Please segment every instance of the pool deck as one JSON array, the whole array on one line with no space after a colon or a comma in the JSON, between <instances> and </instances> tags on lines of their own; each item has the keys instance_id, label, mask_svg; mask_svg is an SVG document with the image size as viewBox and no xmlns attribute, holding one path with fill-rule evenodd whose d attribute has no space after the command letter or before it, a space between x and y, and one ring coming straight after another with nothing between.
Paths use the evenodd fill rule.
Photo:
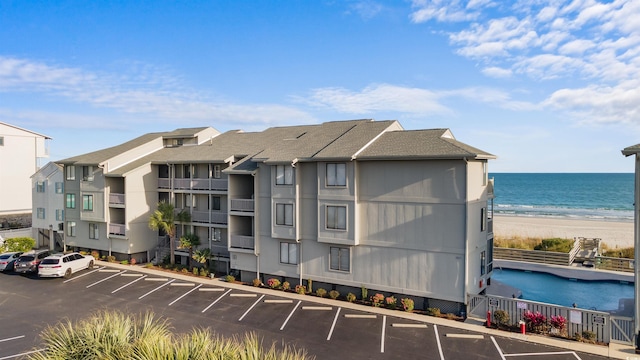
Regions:
<instances>
[{"instance_id":1,"label":"pool deck","mask_svg":"<svg viewBox=\"0 0 640 360\"><path fill-rule=\"evenodd\" d=\"M506 260L494 259L493 263L494 269L499 268L513 269L529 271L543 272L570 279L586 280L591 281L619 281L623 282L634 283L634 273L630 273L581 267L543 264Z\"/></svg>"}]
</instances>

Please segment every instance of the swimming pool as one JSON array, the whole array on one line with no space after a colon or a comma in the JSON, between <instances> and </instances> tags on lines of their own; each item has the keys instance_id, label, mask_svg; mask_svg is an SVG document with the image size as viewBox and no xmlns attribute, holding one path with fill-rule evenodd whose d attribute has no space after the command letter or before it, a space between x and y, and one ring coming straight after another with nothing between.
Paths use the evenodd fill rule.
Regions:
<instances>
[{"instance_id":1,"label":"swimming pool","mask_svg":"<svg viewBox=\"0 0 640 360\"><path fill-rule=\"evenodd\" d=\"M634 283L625 283L618 281L589 281L569 279L545 273L518 270L494 268L492 279L521 290L523 299L571 307L575 303L579 308L606 311L617 310L620 299L629 298L634 299Z\"/></svg>"}]
</instances>

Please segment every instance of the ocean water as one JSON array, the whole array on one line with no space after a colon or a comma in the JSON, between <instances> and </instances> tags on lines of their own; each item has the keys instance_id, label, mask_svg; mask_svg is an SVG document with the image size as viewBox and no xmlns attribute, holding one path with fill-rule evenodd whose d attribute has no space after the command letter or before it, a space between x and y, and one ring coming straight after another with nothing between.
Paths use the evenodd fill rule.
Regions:
<instances>
[{"instance_id":1,"label":"ocean water","mask_svg":"<svg viewBox=\"0 0 640 360\"><path fill-rule=\"evenodd\" d=\"M596 220L621 221L633 221L634 185L634 173L490 173L489 177L494 179L494 211L496 215L527 216L565 218L580 218Z\"/></svg>"}]
</instances>

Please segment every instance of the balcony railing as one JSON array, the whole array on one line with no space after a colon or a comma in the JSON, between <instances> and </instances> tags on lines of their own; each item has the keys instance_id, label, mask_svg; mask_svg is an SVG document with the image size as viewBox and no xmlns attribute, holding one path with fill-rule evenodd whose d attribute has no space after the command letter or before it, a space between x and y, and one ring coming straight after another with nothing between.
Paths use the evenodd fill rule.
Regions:
<instances>
[{"instance_id":1,"label":"balcony railing","mask_svg":"<svg viewBox=\"0 0 640 360\"><path fill-rule=\"evenodd\" d=\"M228 224L227 216L227 212L209 211L193 211L191 215L192 215L192 221L199 223L222 224Z\"/></svg>"},{"instance_id":2,"label":"balcony railing","mask_svg":"<svg viewBox=\"0 0 640 360\"><path fill-rule=\"evenodd\" d=\"M253 236L237 235L231 235L230 238L230 247L232 248L247 249L253 250L254 248L255 239Z\"/></svg>"},{"instance_id":3,"label":"balcony railing","mask_svg":"<svg viewBox=\"0 0 640 360\"><path fill-rule=\"evenodd\" d=\"M112 205L124 205L125 203L125 194L117 193L109 193L109 204Z\"/></svg>"},{"instance_id":4,"label":"balcony railing","mask_svg":"<svg viewBox=\"0 0 640 360\"><path fill-rule=\"evenodd\" d=\"M126 225L124 224L109 223L109 235L113 235L124 236L126 235Z\"/></svg>"},{"instance_id":5,"label":"balcony railing","mask_svg":"<svg viewBox=\"0 0 640 360\"><path fill-rule=\"evenodd\" d=\"M178 178L174 179L164 178L158 178L158 188L165 189L170 189L173 181L173 188L180 190L193 190L216 191L228 191L228 180L224 179L206 178L182 179Z\"/></svg>"},{"instance_id":6,"label":"balcony railing","mask_svg":"<svg viewBox=\"0 0 640 360\"><path fill-rule=\"evenodd\" d=\"M252 212L254 211L254 200L252 199L231 199L230 204L230 209L231 211Z\"/></svg>"}]
</instances>

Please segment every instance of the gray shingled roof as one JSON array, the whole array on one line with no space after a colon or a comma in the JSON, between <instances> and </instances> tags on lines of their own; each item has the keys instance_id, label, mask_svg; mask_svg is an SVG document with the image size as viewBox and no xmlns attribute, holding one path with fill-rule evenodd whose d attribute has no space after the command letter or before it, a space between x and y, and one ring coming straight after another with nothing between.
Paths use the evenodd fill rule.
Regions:
<instances>
[{"instance_id":1,"label":"gray shingled roof","mask_svg":"<svg viewBox=\"0 0 640 360\"><path fill-rule=\"evenodd\" d=\"M392 159L432 159L436 158L445 159L470 158L495 159L494 155L455 140L448 129L433 129L429 130L391 131L383 134L372 144L363 151L357 157L358 160Z\"/></svg>"},{"instance_id":2,"label":"gray shingled roof","mask_svg":"<svg viewBox=\"0 0 640 360\"><path fill-rule=\"evenodd\" d=\"M637 145L629 146L622 150L622 154L626 156L628 156L640 153L640 144L635 144Z\"/></svg>"}]
</instances>

